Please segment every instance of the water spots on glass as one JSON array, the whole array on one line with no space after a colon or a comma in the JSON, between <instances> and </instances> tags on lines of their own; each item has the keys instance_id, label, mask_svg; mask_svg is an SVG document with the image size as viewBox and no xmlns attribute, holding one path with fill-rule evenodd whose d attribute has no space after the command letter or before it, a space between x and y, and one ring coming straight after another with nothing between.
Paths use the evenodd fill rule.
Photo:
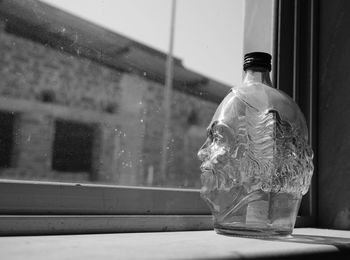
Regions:
<instances>
[{"instance_id":1,"label":"water spots on glass","mask_svg":"<svg viewBox=\"0 0 350 260\"><path fill-rule=\"evenodd\" d=\"M131 161L125 162L123 160L122 165L122 167L125 168L132 168L133 166L132 162Z\"/></svg>"},{"instance_id":2,"label":"water spots on glass","mask_svg":"<svg viewBox=\"0 0 350 260\"><path fill-rule=\"evenodd\" d=\"M33 25L27 15L18 20L3 15L6 10L2 10L0 15L6 24L0 26L0 44L4 51L1 55L4 66L0 66L0 75L3 81L0 95L3 109L9 110L15 107L16 113L13 125L13 132L6 136L13 135L14 148L20 150L21 160L34 160L32 169L20 169L28 163L19 162L18 177L40 180L43 176L53 181L57 180L91 182L104 182L108 180L107 184L134 185L159 185L161 150L164 118L163 99L166 53L150 47L145 43L128 44L135 42L132 39L107 30L67 13L61 17L51 16L50 9L41 8L42 4L32 6L37 18L34 31L24 29ZM187 108L198 105L204 100L204 112L199 115L204 122L209 121L215 109L215 104L201 98L196 94L200 86L193 93L190 84L197 81L201 77L182 64L180 59L174 63L176 71L180 68L184 73L174 74L174 79L177 83L171 96L172 112L170 127L170 133L167 149L169 172L164 174L175 177L167 178L163 185L169 187L199 187L199 162L192 159L201 142L188 136ZM87 149L84 141L75 145L64 138L62 142L66 148L62 148L68 155L80 145L84 151L89 149L92 167L83 172L70 172L50 174L52 163L52 155L56 129L55 123L57 118L93 126L91 134L91 147ZM81 133L74 131L72 139L81 140ZM14 11L12 16L20 18L18 14ZM13 151L5 151L12 156ZM40 164L49 165L44 168ZM20 20L21 24L14 23ZM71 24L72 20L78 23ZM45 172L39 172L45 168Z\"/></svg>"}]
</instances>

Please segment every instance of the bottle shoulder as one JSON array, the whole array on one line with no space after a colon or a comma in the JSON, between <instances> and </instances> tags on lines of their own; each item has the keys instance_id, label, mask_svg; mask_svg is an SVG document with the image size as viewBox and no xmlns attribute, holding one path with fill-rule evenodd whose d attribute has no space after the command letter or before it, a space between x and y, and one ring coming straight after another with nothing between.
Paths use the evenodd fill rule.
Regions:
<instances>
[{"instance_id":1,"label":"bottle shoulder","mask_svg":"<svg viewBox=\"0 0 350 260\"><path fill-rule=\"evenodd\" d=\"M272 112L277 114L284 121L288 122L292 125L297 128L307 136L307 128L305 119L298 105L294 102L292 98L282 91L276 89L261 83L253 83L237 87L233 87L228 95L224 99L219 106L215 114L214 118L219 119L232 120L232 118L246 115L247 109L254 112L254 113L263 115Z\"/></svg>"}]
</instances>

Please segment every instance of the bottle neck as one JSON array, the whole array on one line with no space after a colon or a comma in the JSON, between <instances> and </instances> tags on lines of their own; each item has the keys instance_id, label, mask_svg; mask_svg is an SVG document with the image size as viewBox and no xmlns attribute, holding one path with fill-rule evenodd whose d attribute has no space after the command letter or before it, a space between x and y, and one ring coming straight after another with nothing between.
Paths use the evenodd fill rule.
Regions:
<instances>
[{"instance_id":1,"label":"bottle neck","mask_svg":"<svg viewBox=\"0 0 350 260\"><path fill-rule=\"evenodd\" d=\"M249 68L247 69L246 70L243 79L243 83L253 82L257 82L262 83L271 87L272 87L269 70L261 68Z\"/></svg>"}]
</instances>

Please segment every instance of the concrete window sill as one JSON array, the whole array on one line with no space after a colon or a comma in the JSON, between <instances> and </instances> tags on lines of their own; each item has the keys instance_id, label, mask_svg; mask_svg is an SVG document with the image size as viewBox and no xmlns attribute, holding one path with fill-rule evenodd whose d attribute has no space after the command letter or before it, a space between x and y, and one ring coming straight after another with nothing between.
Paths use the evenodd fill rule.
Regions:
<instances>
[{"instance_id":1,"label":"concrete window sill","mask_svg":"<svg viewBox=\"0 0 350 260\"><path fill-rule=\"evenodd\" d=\"M151 233L127 233L80 235L32 236L0 237L0 250L2 259L104 259L233 259L286 258L291 259L295 258L332 257L350 259L350 231L343 231L306 228L295 229L292 237L269 239L255 239L218 235L213 231L195 231Z\"/></svg>"}]
</instances>

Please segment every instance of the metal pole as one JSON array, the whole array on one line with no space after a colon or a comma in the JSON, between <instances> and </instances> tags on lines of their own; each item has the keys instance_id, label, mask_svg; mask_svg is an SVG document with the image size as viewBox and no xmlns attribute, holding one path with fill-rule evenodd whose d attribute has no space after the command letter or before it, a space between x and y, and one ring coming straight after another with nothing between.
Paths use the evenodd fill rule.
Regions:
<instances>
[{"instance_id":1,"label":"metal pole","mask_svg":"<svg viewBox=\"0 0 350 260\"><path fill-rule=\"evenodd\" d=\"M176 4L176 0L172 0L171 18L170 31L170 35L169 48L166 63L166 75L165 84L163 105L164 115L164 124L162 145L161 168L161 175L158 181L160 184L164 184L166 180L167 174L167 164L169 148L169 140L171 135L170 131L171 111L171 96L173 84L173 44L174 40L175 20Z\"/></svg>"}]
</instances>

